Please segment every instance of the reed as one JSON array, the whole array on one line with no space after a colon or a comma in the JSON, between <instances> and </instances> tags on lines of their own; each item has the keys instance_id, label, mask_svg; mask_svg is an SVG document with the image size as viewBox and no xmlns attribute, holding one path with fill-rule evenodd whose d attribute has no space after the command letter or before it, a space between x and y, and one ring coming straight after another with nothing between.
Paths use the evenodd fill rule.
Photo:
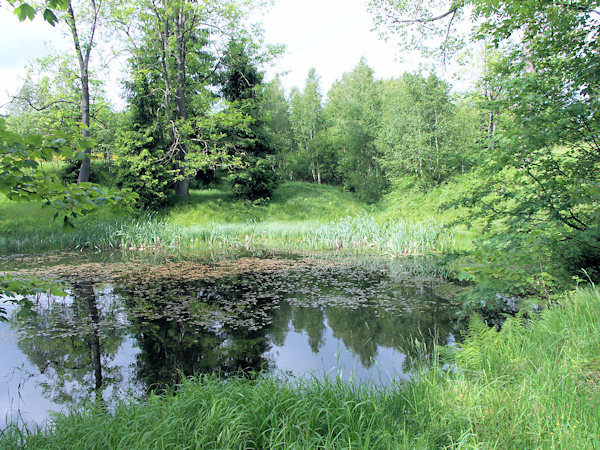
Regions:
<instances>
[{"instance_id":1,"label":"reed","mask_svg":"<svg viewBox=\"0 0 600 450\"><path fill-rule=\"evenodd\" d=\"M89 249L94 250L116 249L135 250L151 248L195 249L251 249L268 248L294 250L330 250L354 253L375 253L398 257L446 252L452 249L454 240L452 232L440 224L431 220L419 223L410 223L402 220L379 222L369 215L339 219L331 222L301 221L294 222L272 221L268 222L248 221L241 223L212 223L183 225L171 222L167 219L145 214L133 219L106 217L93 217L80 222L75 229L66 229L52 224L41 227L37 224L15 228L0 236L0 252L4 254L58 250Z\"/></svg>"}]
</instances>

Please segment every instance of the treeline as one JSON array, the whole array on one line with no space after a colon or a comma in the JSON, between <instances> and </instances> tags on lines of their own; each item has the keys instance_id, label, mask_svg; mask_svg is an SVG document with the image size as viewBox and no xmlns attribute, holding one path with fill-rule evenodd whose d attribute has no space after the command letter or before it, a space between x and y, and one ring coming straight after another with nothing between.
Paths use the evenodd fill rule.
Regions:
<instances>
[{"instance_id":1,"label":"treeline","mask_svg":"<svg viewBox=\"0 0 600 450\"><path fill-rule=\"evenodd\" d=\"M252 8L242 2L158 2L142 0L125 9L105 4L104 8L90 11L75 4L60 16L70 28L79 25L79 50L71 54L49 56L31 63L26 81L9 108L9 125L21 135L62 131L83 150L63 168L63 179L70 181L114 182L137 193L139 208L162 208L174 193L181 197L189 196L189 187L227 178L238 196L254 200L269 197L279 180L301 180L337 185L356 193L361 200L376 202L398 177L413 174L424 187L439 184L458 171L467 171L474 161L473 153L482 120L472 101L453 97L450 85L434 75L406 74L397 79L377 80L365 59L343 76L323 95L315 68L309 72L304 86L285 93L279 78L265 83L264 67L280 54L281 48L263 46L261 32L244 24ZM83 82L81 64L77 63L83 39L87 38L85 55L100 54L92 32L117 35L129 55L125 83L127 106L123 112L112 112L100 71L96 74L88 61L87 84ZM84 173L84 166L92 153L92 168ZM97 162L100 156L106 167Z\"/></svg>"},{"instance_id":2,"label":"treeline","mask_svg":"<svg viewBox=\"0 0 600 450\"><path fill-rule=\"evenodd\" d=\"M454 173L467 171L474 162L473 153L481 122L475 108L467 98L457 99L452 95L450 84L433 74L426 76L419 73L408 73L397 79L377 80L365 60L361 60L353 70L334 83L324 99L320 91L316 72L313 68L309 73L303 90L293 89L290 95L285 124L280 133L287 138L287 146L277 153L277 167L280 174L290 180L296 179L337 184L357 194L364 201L375 201L400 177L412 174L423 187L430 187L441 183ZM269 86L272 104L285 104L285 96L276 79Z\"/></svg>"},{"instance_id":3,"label":"treeline","mask_svg":"<svg viewBox=\"0 0 600 450\"><path fill-rule=\"evenodd\" d=\"M129 64L130 78L125 84L127 91L127 108L122 112L112 112L101 92L91 103L92 118L90 130L96 158L104 162L92 164L91 181L103 183L112 181L106 175L107 170L116 175L116 183L139 194L139 207L159 208L165 205L172 191L183 197L187 196L190 184L194 187L221 179L228 179L239 196L250 199L268 198L279 180L298 180L338 185L369 202L377 201L399 177L413 175L424 188L442 183L455 173L467 171L475 162L474 150L483 124L482 115L469 97L457 98L451 92L451 85L433 74L408 73L396 79L375 80L372 68L362 59L351 72L345 74L323 95L316 70L310 69L303 89L295 88L287 96L279 77L265 83L261 63L276 55L264 53L248 36L227 42L219 59L209 53L199 56L208 41L195 41L194 66L185 71L184 86L174 87L179 75L168 71L177 64L161 65L162 45L150 37L159 32L151 28L146 42L135 49ZM29 78L11 107L10 123L25 134L40 131L40 127L70 129L76 136L78 115L76 83L67 83L77 75L66 68L67 58L45 58L32 67ZM63 170L65 179L76 181L80 163L73 159ZM41 111L30 106L55 101L55 106ZM40 72L45 73L41 83L32 81ZM75 88L70 93L62 84Z\"/></svg>"}]
</instances>

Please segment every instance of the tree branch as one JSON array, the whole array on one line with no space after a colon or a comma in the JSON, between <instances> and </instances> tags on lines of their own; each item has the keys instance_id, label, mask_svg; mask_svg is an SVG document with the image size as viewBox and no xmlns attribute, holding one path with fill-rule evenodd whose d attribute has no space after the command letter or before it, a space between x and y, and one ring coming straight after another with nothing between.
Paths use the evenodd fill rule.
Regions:
<instances>
[{"instance_id":1,"label":"tree branch","mask_svg":"<svg viewBox=\"0 0 600 450\"><path fill-rule=\"evenodd\" d=\"M458 4L453 6L446 12L434 17L430 18L401 19L392 18L392 22L399 24L409 24L420 23L424 24L440 20L452 15L454 16L458 11L462 4Z\"/></svg>"},{"instance_id":2,"label":"tree branch","mask_svg":"<svg viewBox=\"0 0 600 450\"><path fill-rule=\"evenodd\" d=\"M53 101L42 106L38 106L34 105L30 98L23 97L17 96L13 96L13 101L16 100L22 100L28 103L30 107L37 111L42 111L47 109L56 104L64 103L71 104L75 105L79 107L79 103L67 100L59 100Z\"/></svg>"}]
</instances>

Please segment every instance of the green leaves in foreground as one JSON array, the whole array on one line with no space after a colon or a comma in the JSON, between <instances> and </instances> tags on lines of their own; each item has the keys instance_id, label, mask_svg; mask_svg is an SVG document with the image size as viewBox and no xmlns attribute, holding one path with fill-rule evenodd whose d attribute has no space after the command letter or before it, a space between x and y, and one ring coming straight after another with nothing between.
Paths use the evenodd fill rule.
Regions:
<instances>
[{"instance_id":1,"label":"green leaves in foreground","mask_svg":"<svg viewBox=\"0 0 600 450\"><path fill-rule=\"evenodd\" d=\"M43 171L40 162L51 161L55 158L68 158L90 145L90 141L60 133L48 136L34 135L25 137L8 130L6 122L0 118L0 193L5 193L10 200L29 201L41 200L44 207L56 208L55 218L62 215L65 225L72 225L71 219L87 214L102 206L118 206L128 211L137 195L129 191L111 191L91 183L65 183L54 174Z\"/></svg>"},{"instance_id":2,"label":"green leaves in foreground","mask_svg":"<svg viewBox=\"0 0 600 450\"><path fill-rule=\"evenodd\" d=\"M43 9L42 15L44 20L51 25L54 26L58 23L58 18L55 13L54 10L65 10L69 3L67 0L51 0L47 1L47 7ZM13 11L18 18L22 22L28 19L33 20L38 11L37 11L35 7L26 2L12 0L8 0L11 5L18 4Z\"/></svg>"},{"instance_id":3,"label":"green leaves in foreground","mask_svg":"<svg viewBox=\"0 0 600 450\"><path fill-rule=\"evenodd\" d=\"M27 137L9 131L5 120L0 119L0 193L4 193L10 200L25 201L43 201L43 207L51 207L56 210L55 219L62 215L64 225L73 227L72 219L85 215L103 206L118 206L128 211L137 195L129 191L111 192L91 183L64 183L54 174L45 172L39 162L68 157L90 144L87 140L78 140L71 136L60 134L48 136L34 135ZM36 282L19 280L6 275L0 275L0 297L8 297L10 302L20 304L26 312L32 307L31 302L26 299L17 300L15 296L32 294L53 287ZM4 318L6 311L0 306L0 319Z\"/></svg>"},{"instance_id":4,"label":"green leaves in foreground","mask_svg":"<svg viewBox=\"0 0 600 450\"><path fill-rule=\"evenodd\" d=\"M3 301L16 304L20 307L18 315L32 314L31 309L33 305L32 301L24 296L40 293L47 292L52 295L57 296L62 296L66 295L61 286L55 283L14 276L5 274L0 276L0 297ZM0 321L5 321L7 312L5 307L0 304Z\"/></svg>"}]
</instances>

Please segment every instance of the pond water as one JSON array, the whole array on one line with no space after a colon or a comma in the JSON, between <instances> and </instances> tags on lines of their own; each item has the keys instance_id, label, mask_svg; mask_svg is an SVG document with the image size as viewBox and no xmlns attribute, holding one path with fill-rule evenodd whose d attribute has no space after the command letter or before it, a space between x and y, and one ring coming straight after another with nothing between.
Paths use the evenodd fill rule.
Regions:
<instances>
[{"instance_id":1,"label":"pond water","mask_svg":"<svg viewBox=\"0 0 600 450\"><path fill-rule=\"evenodd\" d=\"M224 264L209 264L191 261L146 265L71 264L46 268L46 275L68 282L68 297L40 295L35 298L35 316L13 319L0 325L1 362L0 367L0 421L44 422L50 411L63 411L101 399L109 404L128 397L140 397L151 390L158 391L175 385L185 376L212 373L225 377L242 372L248 373L264 371L293 376L338 377L383 386L395 379L409 377L414 360L434 343L451 345L459 325L456 319L457 306L450 300L441 296L440 282L433 279L418 279L380 265L296 258L246 258Z\"/></svg>"}]
</instances>

